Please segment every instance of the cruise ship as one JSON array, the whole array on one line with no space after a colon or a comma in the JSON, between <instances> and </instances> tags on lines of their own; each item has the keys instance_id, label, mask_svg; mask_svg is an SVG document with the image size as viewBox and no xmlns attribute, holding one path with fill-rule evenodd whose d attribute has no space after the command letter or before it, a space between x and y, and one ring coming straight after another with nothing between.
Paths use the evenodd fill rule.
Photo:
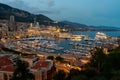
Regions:
<instances>
[{"instance_id":1,"label":"cruise ship","mask_svg":"<svg viewBox=\"0 0 120 80\"><path fill-rule=\"evenodd\" d=\"M95 36L95 37L96 40L100 40L107 39L107 35L105 33L101 32L97 32Z\"/></svg>"}]
</instances>

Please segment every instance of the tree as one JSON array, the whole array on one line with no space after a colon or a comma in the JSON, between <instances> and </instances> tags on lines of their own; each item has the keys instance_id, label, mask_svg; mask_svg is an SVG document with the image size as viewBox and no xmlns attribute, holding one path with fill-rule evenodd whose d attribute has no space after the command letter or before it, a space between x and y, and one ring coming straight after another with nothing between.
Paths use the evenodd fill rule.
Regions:
<instances>
[{"instance_id":1,"label":"tree","mask_svg":"<svg viewBox=\"0 0 120 80\"><path fill-rule=\"evenodd\" d=\"M66 74L63 70L59 70L54 77L54 80L66 80Z\"/></svg>"},{"instance_id":2,"label":"tree","mask_svg":"<svg viewBox=\"0 0 120 80\"><path fill-rule=\"evenodd\" d=\"M120 70L116 71L118 70L116 70L112 72L112 76L113 75L111 79L112 80L120 80Z\"/></svg>"},{"instance_id":3,"label":"tree","mask_svg":"<svg viewBox=\"0 0 120 80\"><path fill-rule=\"evenodd\" d=\"M102 49L103 48L97 48L93 51L91 53L92 56L89 63L88 62L87 66L83 66L86 68L83 69L79 72L78 72L74 70L70 71L70 74L68 76L70 77L66 80L120 80L120 59L119 61L120 57L120 47L119 47L115 49L110 52L111 53L107 55L105 54L104 53Z\"/></svg>"},{"instance_id":4,"label":"tree","mask_svg":"<svg viewBox=\"0 0 120 80\"><path fill-rule=\"evenodd\" d=\"M112 77L112 80L117 80L120 79L119 75L120 77L120 53L119 53L115 51L114 52L112 51L113 52L109 54L106 59L104 64L104 68L103 71L105 72L103 72L105 76L109 78L110 80ZM116 78L117 79L115 79L115 78Z\"/></svg>"},{"instance_id":5,"label":"tree","mask_svg":"<svg viewBox=\"0 0 120 80\"><path fill-rule=\"evenodd\" d=\"M87 80L86 74L85 76L84 73L79 70L75 69L71 69L69 74L68 75L67 80Z\"/></svg>"},{"instance_id":6,"label":"tree","mask_svg":"<svg viewBox=\"0 0 120 80\"><path fill-rule=\"evenodd\" d=\"M86 76L82 75L76 75L72 76L70 80L86 80Z\"/></svg>"},{"instance_id":7,"label":"tree","mask_svg":"<svg viewBox=\"0 0 120 80\"><path fill-rule=\"evenodd\" d=\"M107 56L104 66L105 70L120 70L120 53L111 53Z\"/></svg>"},{"instance_id":8,"label":"tree","mask_svg":"<svg viewBox=\"0 0 120 80\"><path fill-rule=\"evenodd\" d=\"M104 53L102 48L96 48L92 53L91 51L92 58L91 56L90 63L88 64L91 68L95 69L98 74L100 73L103 68L103 65L105 61L106 57L105 53Z\"/></svg>"},{"instance_id":9,"label":"tree","mask_svg":"<svg viewBox=\"0 0 120 80\"><path fill-rule=\"evenodd\" d=\"M13 74L13 78L12 76L11 80L34 80L34 76L30 71L28 68L28 64L27 64L23 61L21 60L17 60L16 65L16 69Z\"/></svg>"},{"instance_id":10,"label":"tree","mask_svg":"<svg viewBox=\"0 0 120 80\"><path fill-rule=\"evenodd\" d=\"M116 48L111 51L111 53L120 53L120 46Z\"/></svg>"},{"instance_id":11,"label":"tree","mask_svg":"<svg viewBox=\"0 0 120 80\"><path fill-rule=\"evenodd\" d=\"M54 56L48 56L47 59L54 60Z\"/></svg>"},{"instance_id":12,"label":"tree","mask_svg":"<svg viewBox=\"0 0 120 80\"><path fill-rule=\"evenodd\" d=\"M76 69L71 69L68 75L67 80L71 80L73 77L73 79L77 77L75 76L78 76L80 71Z\"/></svg>"},{"instance_id":13,"label":"tree","mask_svg":"<svg viewBox=\"0 0 120 80\"><path fill-rule=\"evenodd\" d=\"M63 62L64 60L65 59L60 56L57 56L55 59L58 61Z\"/></svg>"}]
</instances>

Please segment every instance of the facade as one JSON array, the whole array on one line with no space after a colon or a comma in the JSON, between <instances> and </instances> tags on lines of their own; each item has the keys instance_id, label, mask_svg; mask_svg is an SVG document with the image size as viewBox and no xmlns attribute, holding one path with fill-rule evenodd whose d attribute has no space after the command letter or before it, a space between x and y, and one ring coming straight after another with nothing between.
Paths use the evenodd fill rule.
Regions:
<instances>
[{"instance_id":1,"label":"facade","mask_svg":"<svg viewBox=\"0 0 120 80\"><path fill-rule=\"evenodd\" d=\"M39 60L37 57L30 55L28 57L20 58L25 61L26 61L31 65L29 67L31 72L35 75L35 80L50 80L53 76L55 71L55 67L54 66L53 61L49 60ZM17 58L17 56L13 55L1 55L0 58L0 80L10 80L13 75L14 71L16 68L14 64L15 58Z\"/></svg>"}]
</instances>

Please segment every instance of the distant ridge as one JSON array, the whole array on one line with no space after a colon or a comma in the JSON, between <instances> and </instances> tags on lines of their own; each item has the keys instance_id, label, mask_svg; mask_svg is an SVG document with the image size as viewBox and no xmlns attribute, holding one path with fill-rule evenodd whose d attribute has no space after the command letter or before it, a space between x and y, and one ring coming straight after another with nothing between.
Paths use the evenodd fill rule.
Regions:
<instances>
[{"instance_id":1,"label":"distant ridge","mask_svg":"<svg viewBox=\"0 0 120 80\"><path fill-rule=\"evenodd\" d=\"M34 20L35 17L37 22L38 21L40 24L47 24L51 22L52 22L54 21L49 18L41 14L38 15L32 14L26 11L15 8L12 7L5 4L0 3L0 19L5 19L9 20L9 18L12 14L13 15L15 16L15 20L19 22L33 22Z\"/></svg>"},{"instance_id":2,"label":"distant ridge","mask_svg":"<svg viewBox=\"0 0 120 80\"><path fill-rule=\"evenodd\" d=\"M65 26L65 27L72 28L72 30L76 30L87 31L120 31L120 28L119 27L107 26L90 26L83 24L78 23L69 21L60 21L62 22L58 22L61 24ZM74 27L74 28L73 29L73 27Z\"/></svg>"}]
</instances>

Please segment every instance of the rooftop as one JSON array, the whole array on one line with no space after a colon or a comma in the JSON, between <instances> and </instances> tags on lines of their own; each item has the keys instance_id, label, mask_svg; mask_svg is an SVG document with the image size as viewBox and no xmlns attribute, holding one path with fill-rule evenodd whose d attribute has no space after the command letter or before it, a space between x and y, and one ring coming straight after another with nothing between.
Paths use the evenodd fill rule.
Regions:
<instances>
[{"instance_id":1,"label":"rooftop","mask_svg":"<svg viewBox=\"0 0 120 80\"><path fill-rule=\"evenodd\" d=\"M13 72L15 72L13 71L17 68L15 66L11 65L9 66L4 67L0 70L2 71Z\"/></svg>"},{"instance_id":2,"label":"rooftop","mask_svg":"<svg viewBox=\"0 0 120 80\"><path fill-rule=\"evenodd\" d=\"M50 63L50 61L44 61L40 60L36 63L35 64L32 68L33 69L39 69L40 67L45 68L47 68Z\"/></svg>"},{"instance_id":3,"label":"rooftop","mask_svg":"<svg viewBox=\"0 0 120 80\"><path fill-rule=\"evenodd\" d=\"M0 66L5 66L13 64L13 63L10 59L11 55L3 55L5 56L0 56Z\"/></svg>"},{"instance_id":4,"label":"rooftop","mask_svg":"<svg viewBox=\"0 0 120 80\"><path fill-rule=\"evenodd\" d=\"M35 58L34 55L28 55L23 58L34 59Z\"/></svg>"}]
</instances>

